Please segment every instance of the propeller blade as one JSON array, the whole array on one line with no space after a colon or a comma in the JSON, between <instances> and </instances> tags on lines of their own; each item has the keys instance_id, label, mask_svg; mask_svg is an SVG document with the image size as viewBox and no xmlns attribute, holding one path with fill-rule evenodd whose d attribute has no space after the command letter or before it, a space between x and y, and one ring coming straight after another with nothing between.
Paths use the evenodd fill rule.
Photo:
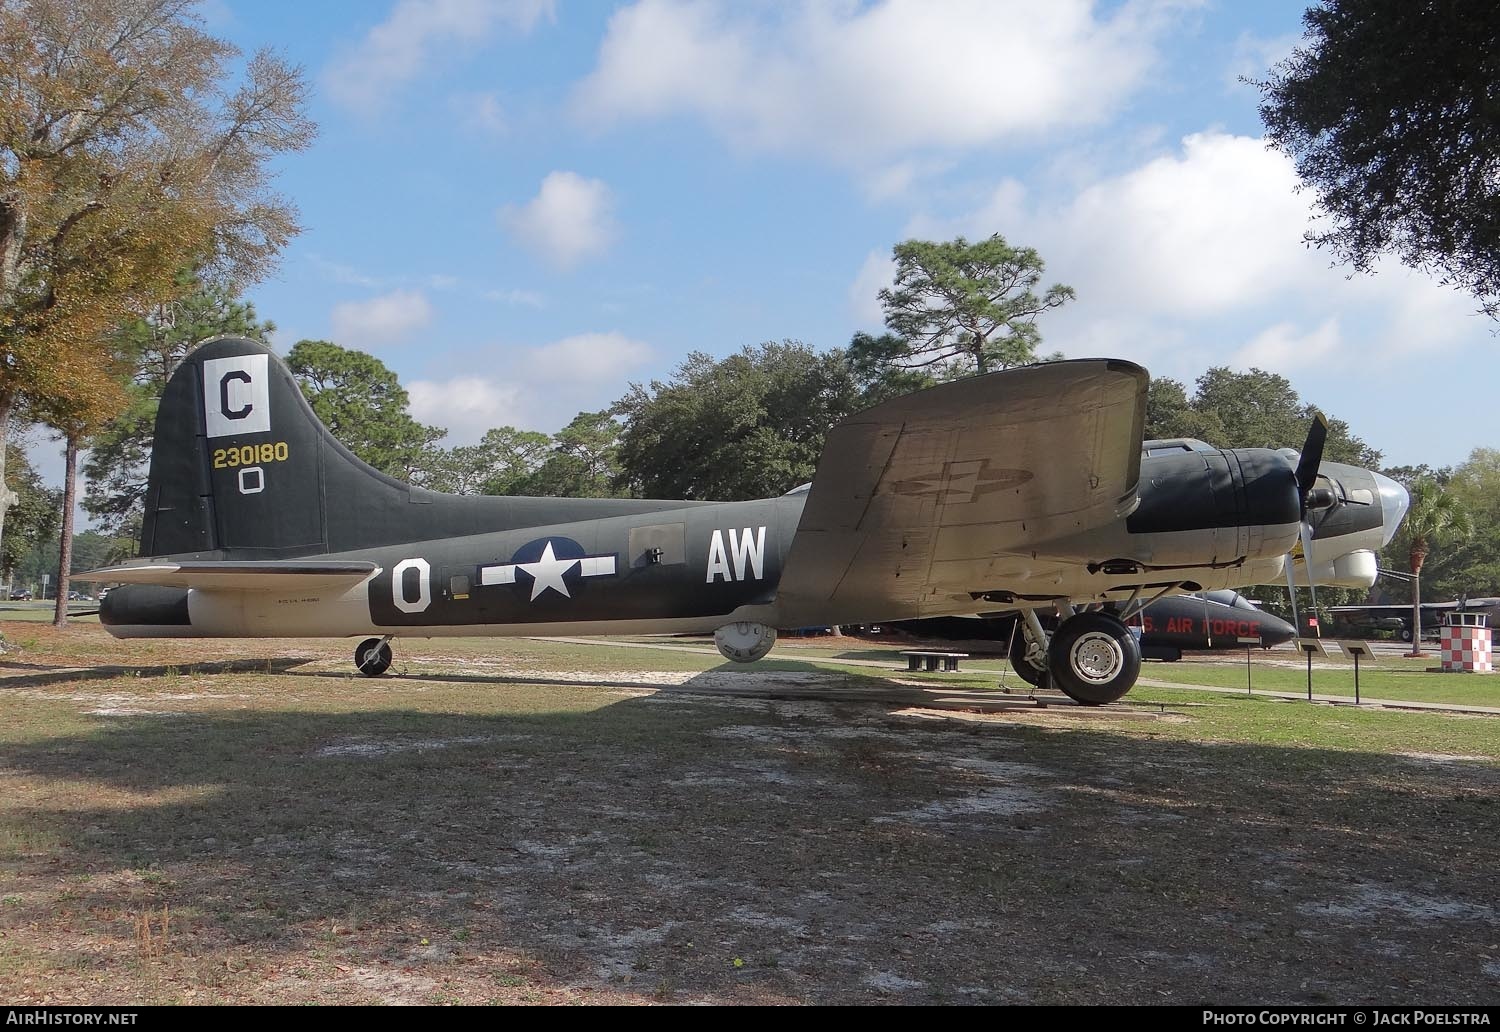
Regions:
<instances>
[{"instance_id":1,"label":"propeller blade","mask_svg":"<svg viewBox=\"0 0 1500 1032\"><path fill-rule=\"evenodd\" d=\"M1297 628L1297 635L1302 635L1298 618L1296 603L1296 589L1294 578L1292 557L1290 553L1286 558L1285 565L1293 626Z\"/></svg>"},{"instance_id":2,"label":"propeller blade","mask_svg":"<svg viewBox=\"0 0 1500 1032\"><path fill-rule=\"evenodd\" d=\"M1311 560L1310 541L1312 534L1312 529L1309 521L1305 518L1300 525L1300 534L1302 542L1302 549L1309 587L1311 612L1313 619L1317 618L1315 586L1315 582Z\"/></svg>"},{"instance_id":3,"label":"propeller blade","mask_svg":"<svg viewBox=\"0 0 1500 1032\"><path fill-rule=\"evenodd\" d=\"M1299 496L1304 515L1308 505L1308 496L1315 486L1328 432L1328 422L1321 412L1317 412L1301 452L1296 471L1296 478L1299 489Z\"/></svg>"}]
</instances>

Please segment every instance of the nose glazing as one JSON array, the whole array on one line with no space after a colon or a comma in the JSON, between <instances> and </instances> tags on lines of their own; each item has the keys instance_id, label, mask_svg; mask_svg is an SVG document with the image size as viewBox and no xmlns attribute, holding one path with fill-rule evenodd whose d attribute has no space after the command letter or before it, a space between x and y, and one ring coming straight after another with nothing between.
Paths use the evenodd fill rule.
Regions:
<instances>
[{"instance_id":1,"label":"nose glazing","mask_svg":"<svg viewBox=\"0 0 1500 1032\"><path fill-rule=\"evenodd\" d=\"M1410 499L1408 492L1403 486L1391 479L1377 472L1372 472L1380 498L1383 531L1382 546L1388 545L1393 538L1409 507Z\"/></svg>"}]
</instances>

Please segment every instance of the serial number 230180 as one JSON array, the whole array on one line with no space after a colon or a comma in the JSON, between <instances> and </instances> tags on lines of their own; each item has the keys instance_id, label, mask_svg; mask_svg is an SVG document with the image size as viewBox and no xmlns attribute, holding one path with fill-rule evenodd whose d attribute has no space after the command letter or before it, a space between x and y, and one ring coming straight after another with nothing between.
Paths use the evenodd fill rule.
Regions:
<instances>
[{"instance_id":1,"label":"serial number 230180","mask_svg":"<svg viewBox=\"0 0 1500 1032\"><path fill-rule=\"evenodd\" d=\"M213 452L213 468L218 469L286 461L289 454L287 442L268 443L216 449Z\"/></svg>"}]
</instances>

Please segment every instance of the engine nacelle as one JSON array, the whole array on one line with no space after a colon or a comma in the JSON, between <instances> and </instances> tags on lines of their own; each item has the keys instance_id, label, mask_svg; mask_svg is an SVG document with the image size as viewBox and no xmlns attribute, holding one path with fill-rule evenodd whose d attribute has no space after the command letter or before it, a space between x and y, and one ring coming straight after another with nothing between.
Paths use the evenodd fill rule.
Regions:
<instances>
[{"instance_id":1,"label":"engine nacelle","mask_svg":"<svg viewBox=\"0 0 1500 1032\"><path fill-rule=\"evenodd\" d=\"M771 650L777 639L777 629L756 622L741 621L720 627L713 633L716 646L723 656L732 661L743 663L753 662L762 658Z\"/></svg>"},{"instance_id":2,"label":"engine nacelle","mask_svg":"<svg viewBox=\"0 0 1500 1032\"><path fill-rule=\"evenodd\" d=\"M1318 550L1315 546L1311 551L1314 561L1310 564L1301 560L1295 562L1293 570L1294 582L1299 586L1307 586L1310 574L1313 587L1369 588L1375 584L1378 573L1377 555L1371 550L1359 550L1338 556L1328 562L1317 562Z\"/></svg>"}]
</instances>

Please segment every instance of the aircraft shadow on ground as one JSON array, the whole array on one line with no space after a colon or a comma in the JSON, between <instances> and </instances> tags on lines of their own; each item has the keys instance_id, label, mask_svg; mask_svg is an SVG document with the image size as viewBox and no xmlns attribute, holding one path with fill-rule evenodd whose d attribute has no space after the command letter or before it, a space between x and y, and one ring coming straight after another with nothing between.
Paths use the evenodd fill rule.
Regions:
<instances>
[{"instance_id":1,"label":"aircraft shadow on ground","mask_svg":"<svg viewBox=\"0 0 1500 1032\"><path fill-rule=\"evenodd\" d=\"M1405 761L1375 754L1147 739L1097 729L930 723L813 704L716 703L658 694L572 712L218 711L111 718L92 731L5 746L3 761L13 790L3 867L19 894L4 909L14 952L35 927L58 964L76 967L79 984L109 984L108 952L48 929L84 928L113 943L131 943L130 922L150 904L175 914L171 952L211 995L230 958L253 956L269 970L299 965L317 950L320 985L393 998L439 999L441 985L515 976L540 987L606 986L664 999L984 1002L1405 1001L1418 971L1425 999L1492 1001L1496 982L1480 965L1498 924L1492 901L1495 768ZM265 988L265 999L313 999L307 982L292 979Z\"/></svg>"},{"instance_id":2,"label":"aircraft shadow on ground","mask_svg":"<svg viewBox=\"0 0 1500 1032\"><path fill-rule=\"evenodd\" d=\"M780 660L760 663L750 670L743 665L727 662L699 673L690 673L683 682L653 682L645 680L615 680L591 677L587 679L550 677L545 673L527 674L428 671L401 667L398 659L396 670L380 676L382 680L489 685L531 685L582 688L698 690L708 694L730 694L734 685L724 685L722 678L727 674L731 679L744 678L746 691L772 694L776 693L775 674L819 674L825 683L821 686L816 682L795 686L797 693L816 693L820 687L859 688L900 695L903 688L891 684L885 677L901 672L894 663L888 672L837 669L811 662ZM345 680L363 676L349 670L328 670L306 671L289 668L283 672L295 675ZM934 681L932 688L967 691L968 685L949 685Z\"/></svg>"},{"instance_id":3,"label":"aircraft shadow on ground","mask_svg":"<svg viewBox=\"0 0 1500 1032\"><path fill-rule=\"evenodd\" d=\"M147 679L195 674L262 673L285 673L311 661L305 658L282 657L265 659L246 659L151 665L101 665L67 668L0 660L0 673L14 669L34 670L34 673L0 677L0 694L9 689L37 687L63 683L115 680L121 678L138 678Z\"/></svg>"}]
</instances>

